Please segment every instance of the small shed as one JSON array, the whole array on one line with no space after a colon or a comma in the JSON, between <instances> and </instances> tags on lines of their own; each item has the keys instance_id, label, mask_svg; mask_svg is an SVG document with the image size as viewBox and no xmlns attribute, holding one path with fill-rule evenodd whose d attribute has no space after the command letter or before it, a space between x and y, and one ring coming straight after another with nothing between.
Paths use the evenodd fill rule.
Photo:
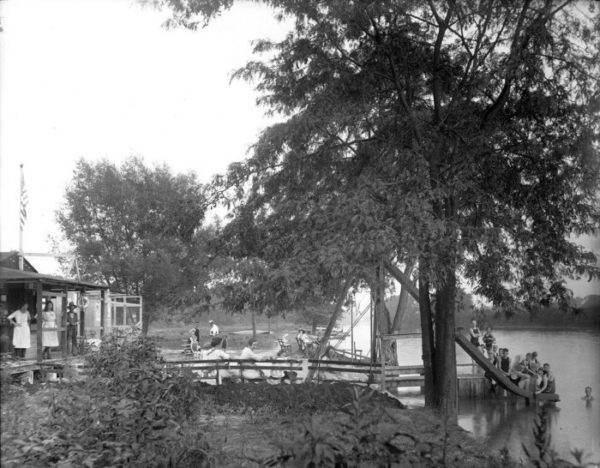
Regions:
<instances>
[{"instance_id":1,"label":"small shed","mask_svg":"<svg viewBox=\"0 0 600 468\"><path fill-rule=\"evenodd\" d=\"M42 274L29 269L21 270L0 265L0 300L9 312L18 309L23 303L27 303L32 317L31 330L32 347L27 350L26 359L42 360L42 334L37 332L41 329L41 321L42 311L46 302L50 301L54 303L54 309L56 313L60 347L63 356L66 355L67 348L66 331L66 314L69 296L76 294L80 299L95 290L99 300L100 334L102 334L105 328L108 297L108 286L82 281L73 280L60 277ZM79 309L79 336L84 336L86 328L85 320L86 314Z\"/></svg>"}]
</instances>

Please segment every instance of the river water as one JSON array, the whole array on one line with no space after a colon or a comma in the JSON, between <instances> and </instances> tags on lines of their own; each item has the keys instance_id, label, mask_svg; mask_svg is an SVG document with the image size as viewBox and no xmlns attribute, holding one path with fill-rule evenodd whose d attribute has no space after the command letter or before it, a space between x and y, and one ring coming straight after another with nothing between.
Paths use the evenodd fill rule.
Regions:
<instances>
[{"instance_id":1,"label":"river water","mask_svg":"<svg viewBox=\"0 0 600 468\"><path fill-rule=\"evenodd\" d=\"M550 364L555 375L560 402L546 406L547 418L551 436L551 446L561 458L574 461L570 454L571 449L581 449L586 455L585 461L600 463L600 330L574 330L562 331L542 329L516 330L494 330L498 346L509 348L511 357L533 351L537 351L541 362ZM496 399L492 397L488 399L459 401L459 425L472 433L476 439L483 441L494 451L507 447L514 458L525 458L520 444L533 448L533 422L537 408L535 403L528 407L522 399ZM399 365L421 365L421 341L419 336L406 336L398 340ZM368 350L370 332L368 321L355 327L354 340L358 349ZM468 355L457 345L457 364L472 363ZM594 399L591 403L581 400L586 386L592 386ZM409 405L416 406L423 405L422 397L407 396L403 397ZM348 338L340 347L347 349L351 346ZM469 368L459 368L459 372L463 372Z\"/></svg>"}]
</instances>

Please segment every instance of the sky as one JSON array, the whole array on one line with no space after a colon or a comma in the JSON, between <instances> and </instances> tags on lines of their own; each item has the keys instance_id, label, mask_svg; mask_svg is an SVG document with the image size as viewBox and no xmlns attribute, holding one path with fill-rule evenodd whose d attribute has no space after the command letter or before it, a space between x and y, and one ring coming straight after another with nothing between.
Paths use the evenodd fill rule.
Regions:
<instances>
[{"instance_id":1,"label":"sky","mask_svg":"<svg viewBox=\"0 0 600 468\"><path fill-rule=\"evenodd\" d=\"M165 29L162 24L169 14L126 0L0 0L0 67L0 251L17 249L19 244L19 165L23 164L29 203L23 241L25 252L46 253L51 251L50 237L60 234L54 218L78 159L98 160L103 157L118 164L131 155L142 156L148 164L167 162L175 172L195 171L201 182L207 182L215 174L224 172L231 162L242 160L262 129L272 122L254 102L258 96L251 83L230 80L230 74L251 58L252 41L261 38L281 39L290 27L276 21L269 9L254 2L237 2L233 8L201 30ZM28 257L38 269L46 273L58 273L56 261L40 257ZM600 291L599 283L569 283L578 296ZM586 243L600 250L597 240L587 238Z\"/></svg>"},{"instance_id":2,"label":"sky","mask_svg":"<svg viewBox=\"0 0 600 468\"><path fill-rule=\"evenodd\" d=\"M260 132L270 121L255 103L257 97L252 84L238 81L230 82L230 73L251 58L252 40L267 37L278 39L284 36L289 28L275 20L267 8L244 1L203 29L194 32L180 28L167 30L161 25L169 15L128 0L2 0L0 4L3 31L0 35L0 246L3 251L18 248L19 165L24 164L25 182L29 197L28 216L23 236L24 252L50 252L49 236L58 234L55 217L77 160L81 157L91 160L106 158L117 163L132 155L142 156L148 164L167 162L175 172L195 171L202 182L208 181L214 174L225 171L229 163L243 159ZM34 265L49 261L35 257Z\"/></svg>"}]
</instances>

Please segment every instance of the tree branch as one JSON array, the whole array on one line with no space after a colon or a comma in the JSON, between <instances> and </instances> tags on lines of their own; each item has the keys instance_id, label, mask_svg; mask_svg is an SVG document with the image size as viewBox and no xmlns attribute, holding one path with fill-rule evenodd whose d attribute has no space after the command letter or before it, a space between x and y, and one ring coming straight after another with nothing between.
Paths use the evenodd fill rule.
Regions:
<instances>
[{"instance_id":1,"label":"tree branch","mask_svg":"<svg viewBox=\"0 0 600 468\"><path fill-rule=\"evenodd\" d=\"M334 310L323 336L321 339L317 348L316 356L319 360L328 341L337 320L342 309L342 306L346 298L348 292L354 280L354 272L345 277L347 278L342 285L336 302ZM311 381L316 371L314 370L310 370L305 380L309 382Z\"/></svg>"},{"instance_id":2,"label":"tree branch","mask_svg":"<svg viewBox=\"0 0 600 468\"><path fill-rule=\"evenodd\" d=\"M518 19L514 34L513 41L511 45L508 60L508 65L503 88L496 99L485 113L482 122L481 127L485 126L487 122L491 121L504 105L508 98L511 86L514 79L514 75L515 69L520 65L516 55L526 47L528 40L527 36L521 39L521 33L523 29L523 25L531 0L526 0L524 3Z\"/></svg>"},{"instance_id":3,"label":"tree branch","mask_svg":"<svg viewBox=\"0 0 600 468\"><path fill-rule=\"evenodd\" d=\"M403 272L388 259L384 259L384 266L393 277L401 284L403 288L406 288L407 292L411 295L419 302L419 292L418 288L414 285L409 276Z\"/></svg>"},{"instance_id":4,"label":"tree branch","mask_svg":"<svg viewBox=\"0 0 600 468\"><path fill-rule=\"evenodd\" d=\"M448 10L445 19L442 21L435 9L432 0L427 0L434 15L438 20L439 29L434 48L433 61L433 81L432 86L434 106L434 116L436 123L440 123L442 119L441 113L442 90L441 81L439 73L440 69L441 53L441 49L448 23L453 13L454 8L452 4Z\"/></svg>"}]
</instances>

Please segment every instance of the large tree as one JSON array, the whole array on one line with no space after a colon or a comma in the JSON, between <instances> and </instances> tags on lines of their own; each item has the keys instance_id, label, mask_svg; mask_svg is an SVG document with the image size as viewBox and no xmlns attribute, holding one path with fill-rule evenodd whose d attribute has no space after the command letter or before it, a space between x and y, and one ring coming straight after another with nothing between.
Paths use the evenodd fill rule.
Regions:
<instances>
[{"instance_id":1,"label":"large tree","mask_svg":"<svg viewBox=\"0 0 600 468\"><path fill-rule=\"evenodd\" d=\"M166 311L204 290L206 274L206 239L201 228L206 204L202 187L193 174L175 176L167 166L147 167L140 158L130 158L120 166L104 160L94 163L81 159L77 162L70 185L66 188L64 204L56 216L66 239L73 245L84 278L106 283L112 291L142 296L144 301L144 333L160 311Z\"/></svg>"},{"instance_id":2,"label":"large tree","mask_svg":"<svg viewBox=\"0 0 600 468\"><path fill-rule=\"evenodd\" d=\"M324 259L330 272L361 274L368 282L380 286L382 264L418 299L421 313L427 403L442 409L451 418L456 417L455 314L458 275L470 282L476 292L499 304L530 303L569 296L561 278L598 273L593 256L569 240L569 234L596 233L600 222L599 192L599 17L593 2L526 0L522 2L411 0L348 1L272 0L265 1L295 19L293 30L282 42L259 41L254 51L267 53L267 60L250 62L237 76L258 80L259 102L287 119L265 130L248 161L231 168L224 184L235 185L239 202L264 225L265 250L260 253L268 262ZM174 21L191 27L198 16L209 19L233 1L172 1ZM417 262L416 285L396 266Z\"/></svg>"}]
</instances>

